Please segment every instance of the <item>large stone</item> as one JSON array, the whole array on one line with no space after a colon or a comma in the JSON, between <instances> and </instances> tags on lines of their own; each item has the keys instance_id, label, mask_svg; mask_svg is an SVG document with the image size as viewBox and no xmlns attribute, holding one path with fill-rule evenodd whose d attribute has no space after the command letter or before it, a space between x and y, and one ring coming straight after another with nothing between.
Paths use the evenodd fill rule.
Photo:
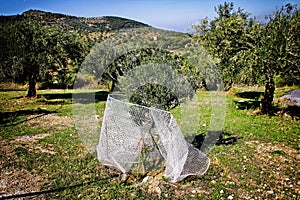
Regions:
<instances>
[{"instance_id":1,"label":"large stone","mask_svg":"<svg viewBox=\"0 0 300 200\"><path fill-rule=\"evenodd\" d=\"M291 91L285 95L279 98L282 100L286 100L284 101L286 105L291 106L300 106L300 89L296 90Z\"/></svg>"}]
</instances>

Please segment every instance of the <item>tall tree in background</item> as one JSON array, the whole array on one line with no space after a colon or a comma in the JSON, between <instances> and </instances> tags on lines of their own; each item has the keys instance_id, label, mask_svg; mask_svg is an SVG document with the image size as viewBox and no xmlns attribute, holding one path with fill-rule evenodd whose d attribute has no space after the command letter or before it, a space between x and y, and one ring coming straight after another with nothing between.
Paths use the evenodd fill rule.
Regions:
<instances>
[{"instance_id":1,"label":"tall tree in background","mask_svg":"<svg viewBox=\"0 0 300 200\"><path fill-rule=\"evenodd\" d=\"M262 100L262 113L267 114L272 114L272 104L274 96L275 86L274 80L276 76L279 76L286 79L290 79L291 82L295 84L299 84L300 66L300 41L299 37L300 29L300 13L296 6L292 6L290 3L283 7L272 16L269 16L269 22L262 28L261 33L256 33L261 35L261 39L255 48L255 52L260 63L260 70L264 77L265 83L265 89L264 96Z\"/></svg>"},{"instance_id":2,"label":"tall tree in background","mask_svg":"<svg viewBox=\"0 0 300 200\"><path fill-rule=\"evenodd\" d=\"M46 41L43 33L47 30L42 25L42 24L28 20L29 21L22 21L15 24L14 30L16 42L19 48L17 50L17 56L22 67L24 71L24 75L28 78L28 83L29 85L27 97L32 97L36 96L36 82L39 76L40 72L46 65L47 56L46 55L47 50Z\"/></svg>"},{"instance_id":3,"label":"tall tree in background","mask_svg":"<svg viewBox=\"0 0 300 200\"><path fill-rule=\"evenodd\" d=\"M54 25L49 25L43 22L31 20L32 19L26 19L15 22L13 25L9 25L10 32L7 36L8 44L13 46L10 50L10 54L11 56L6 59L14 59L13 65L17 66L18 70L23 71L22 75L27 78L29 86L27 96L32 97L36 96L36 84L38 80L40 80L47 70L54 70L59 73L55 74L60 76L58 79L64 82L66 77L72 72L68 71L70 65L74 66L82 61L86 52L86 45L80 40L80 36L75 33L72 33Z\"/></svg>"},{"instance_id":4,"label":"tall tree in background","mask_svg":"<svg viewBox=\"0 0 300 200\"><path fill-rule=\"evenodd\" d=\"M233 3L226 2L222 5L218 5L215 10L218 15L214 20L210 21L206 18L200 21L200 24L194 25L193 24L192 28L195 32L194 37L196 37L203 46L210 51L215 60L220 72L222 73L224 81L227 87L225 88L230 89L232 85L238 77L237 76L243 66L239 66L236 61L238 52L246 48L247 44L244 41L244 29L247 25L249 21L248 16L250 15L245 12L240 8L235 12Z\"/></svg>"},{"instance_id":5,"label":"tall tree in background","mask_svg":"<svg viewBox=\"0 0 300 200\"><path fill-rule=\"evenodd\" d=\"M263 83L265 86L265 90L261 105L261 111L265 114L272 114L273 109L272 105L274 96L275 86L275 78L279 77L291 86L293 84L300 85L300 39L299 35L300 31L300 13L296 6L289 4L286 5L272 15L268 17L268 22L264 24L258 22L252 18L248 18L248 14L241 9L234 11L233 7L233 3L224 3L215 9L218 15L215 19L209 22L207 18L200 21L200 24L193 26L197 34L193 35L197 39L211 52L227 86L228 89L233 82L251 84Z\"/></svg>"},{"instance_id":6,"label":"tall tree in background","mask_svg":"<svg viewBox=\"0 0 300 200\"><path fill-rule=\"evenodd\" d=\"M80 35L76 33L70 32L59 27L51 27L47 33L53 38L48 40L48 45L51 49L50 50L51 54L48 56L50 59L50 63L46 69L47 70L43 70L42 80L42 84L44 87L65 89L72 86L78 67L86 56L88 52L88 45L86 41Z\"/></svg>"}]
</instances>

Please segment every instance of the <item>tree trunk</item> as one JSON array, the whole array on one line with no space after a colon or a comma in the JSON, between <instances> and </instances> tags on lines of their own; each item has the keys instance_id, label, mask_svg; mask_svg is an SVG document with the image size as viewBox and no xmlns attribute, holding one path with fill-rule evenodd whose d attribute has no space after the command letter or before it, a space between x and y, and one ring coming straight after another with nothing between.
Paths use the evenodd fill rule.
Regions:
<instances>
[{"instance_id":1,"label":"tree trunk","mask_svg":"<svg viewBox=\"0 0 300 200\"><path fill-rule=\"evenodd\" d=\"M233 84L233 83L232 79L231 82L226 86L224 90L227 92L228 91L232 88Z\"/></svg>"},{"instance_id":2,"label":"tree trunk","mask_svg":"<svg viewBox=\"0 0 300 200\"><path fill-rule=\"evenodd\" d=\"M261 103L261 110L263 114L267 114L269 115L273 114L273 108L272 104L274 96L275 86L273 78L269 78L269 79L266 84L263 98Z\"/></svg>"},{"instance_id":3,"label":"tree trunk","mask_svg":"<svg viewBox=\"0 0 300 200\"><path fill-rule=\"evenodd\" d=\"M205 79L202 79L201 84L201 88L206 91L208 91L208 87L206 82Z\"/></svg>"},{"instance_id":4,"label":"tree trunk","mask_svg":"<svg viewBox=\"0 0 300 200\"><path fill-rule=\"evenodd\" d=\"M112 80L111 86L109 90L111 92L113 92L116 86L116 81Z\"/></svg>"},{"instance_id":5,"label":"tree trunk","mask_svg":"<svg viewBox=\"0 0 300 200\"><path fill-rule=\"evenodd\" d=\"M29 87L27 97L36 97L36 80L33 78L32 77L29 81Z\"/></svg>"}]
</instances>

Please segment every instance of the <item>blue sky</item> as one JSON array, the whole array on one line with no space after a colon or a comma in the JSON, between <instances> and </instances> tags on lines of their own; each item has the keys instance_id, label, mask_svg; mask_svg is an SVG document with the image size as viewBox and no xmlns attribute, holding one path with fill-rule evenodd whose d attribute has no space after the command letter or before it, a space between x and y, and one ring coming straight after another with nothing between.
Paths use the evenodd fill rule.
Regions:
<instances>
[{"instance_id":1,"label":"blue sky","mask_svg":"<svg viewBox=\"0 0 300 200\"><path fill-rule=\"evenodd\" d=\"M207 16L211 19L215 16L214 7L225 2L222 0L140 0L0 0L0 15L9 15L20 14L29 9L36 9L84 17L114 16L118 16L132 19L146 23L155 27L178 31L187 32L192 24ZM293 4L297 4L300 8L300 0L292 0L288 1L284 0L232 0L236 8L240 7L251 13L252 15L261 19L266 15L270 14L274 11L289 2Z\"/></svg>"}]
</instances>

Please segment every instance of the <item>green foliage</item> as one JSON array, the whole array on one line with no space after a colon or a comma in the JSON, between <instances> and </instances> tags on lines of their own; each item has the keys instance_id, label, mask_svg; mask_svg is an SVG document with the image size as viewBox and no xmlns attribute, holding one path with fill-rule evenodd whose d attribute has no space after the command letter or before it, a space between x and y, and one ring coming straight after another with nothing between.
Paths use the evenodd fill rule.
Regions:
<instances>
[{"instance_id":1,"label":"green foliage","mask_svg":"<svg viewBox=\"0 0 300 200\"><path fill-rule=\"evenodd\" d=\"M82 40L80 35L73 33L68 33L70 32L65 33L60 29L56 29L58 31L54 37L58 37L56 41L54 41L56 47L51 50L56 53L52 58L52 63L47 68L44 72L42 82L42 86L48 88L64 88L62 89L72 88L75 77L76 72L78 71L78 67L83 60L87 52L87 44Z\"/></svg>"},{"instance_id":2,"label":"green foliage","mask_svg":"<svg viewBox=\"0 0 300 200\"><path fill-rule=\"evenodd\" d=\"M284 78L288 84L300 84L299 80L300 68L299 64L300 60L300 42L299 38L300 22L299 24L300 17L300 13L297 9L297 7L287 4L279 10L273 15L269 17L269 22L259 30L260 40L255 44L255 48L253 48L253 53L258 61L260 67L258 69L265 82L265 90L264 97L262 101L262 112L268 114L272 114L272 103L274 95L275 85L274 78L279 77Z\"/></svg>"},{"instance_id":3,"label":"green foliage","mask_svg":"<svg viewBox=\"0 0 300 200\"><path fill-rule=\"evenodd\" d=\"M104 73L103 78L111 80L113 84L111 90L115 90L115 87L120 87L130 98L131 102L146 106L156 106L160 105L162 109L170 109L179 105L185 99L193 96L194 91L200 87L198 83L199 77L199 73L192 74L192 70L196 71L195 67L189 64L181 57L171 52L158 49L139 49L130 52L125 55L123 55L117 59L109 66L107 71ZM148 80L150 77L160 77L158 78L151 78L154 80ZM135 85L139 83L143 85ZM124 76L126 77L124 82Z\"/></svg>"},{"instance_id":4,"label":"green foliage","mask_svg":"<svg viewBox=\"0 0 300 200\"><path fill-rule=\"evenodd\" d=\"M265 52L264 53L260 52L262 61L264 65L263 70L268 73L269 76L274 76L278 75L284 78L294 84L299 84L300 82L299 76L300 70L300 41L299 37L300 25L300 11L294 6L287 4L274 14L275 15L269 17L269 22L264 28L265 33L265 37L261 45L260 50Z\"/></svg>"},{"instance_id":5,"label":"green foliage","mask_svg":"<svg viewBox=\"0 0 300 200\"><path fill-rule=\"evenodd\" d=\"M169 89L164 86L160 85L156 83L151 83L153 84L146 84L135 90L133 94L131 94L129 101L131 102L148 107L155 106L156 108L168 110L173 108L179 105L179 101L176 95Z\"/></svg>"},{"instance_id":6,"label":"green foliage","mask_svg":"<svg viewBox=\"0 0 300 200\"><path fill-rule=\"evenodd\" d=\"M31 19L40 21L41 20L50 24L55 24L60 26L65 29L74 30L85 34L93 32L104 32L121 29L130 28L146 27L149 26L143 23L132 20L119 17L100 17L86 18L66 15L58 13L47 12L39 10L32 10L32 9L25 12L21 15Z\"/></svg>"},{"instance_id":7,"label":"green foliage","mask_svg":"<svg viewBox=\"0 0 300 200\"><path fill-rule=\"evenodd\" d=\"M225 82L229 88L232 83L252 85L257 84L265 84L266 88L262 102L262 112L268 114L272 114L272 104L275 87L274 79L276 79L276 84L280 86L285 85L299 85L300 81L299 77L300 71L300 42L299 38L300 24L300 13L296 6L289 4L286 5L272 15L268 16L268 23L264 24L258 22L253 18L248 18L249 14L244 12L239 8L234 12L233 3L226 3L215 8L218 15L215 19L209 22L207 18L202 20L198 25L192 26L197 34L193 36L210 51L214 57L217 65L223 76Z\"/></svg>"},{"instance_id":8,"label":"green foliage","mask_svg":"<svg viewBox=\"0 0 300 200\"><path fill-rule=\"evenodd\" d=\"M2 44L3 48L1 50L1 55L6 58L4 62L1 62L1 75L2 81L8 81L8 80L20 83L29 82L29 87L28 96L36 96L35 85L38 80L43 82L42 86L47 88L56 85L57 88L66 88L71 87L74 80L74 73L77 67L82 61L87 51L86 44L77 33L68 31L56 25L50 25L47 23L42 21L32 20L30 16L27 16L18 21L8 22L3 22L2 24L4 28L1 31L3 40L7 42Z\"/></svg>"},{"instance_id":9,"label":"green foliage","mask_svg":"<svg viewBox=\"0 0 300 200\"><path fill-rule=\"evenodd\" d=\"M239 75L243 66L237 62L239 56L238 53L243 50L247 48L248 44L245 40L247 40L246 32L245 31L245 27L250 26L251 19L248 19L249 14L245 12L240 8L236 11L234 10L233 3L229 3L225 2L223 5L219 5L215 10L218 15L214 20L210 21L206 18L200 21L200 24L192 26L192 27L196 33L194 36L200 43L210 51L214 58L219 70L222 74L225 83L229 88L235 82L239 82L240 78Z\"/></svg>"},{"instance_id":10,"label":"green foliage","mask_svg":"<svg viewBox=\"0 0 300 200\"><path fill-rule=\"evenodd\" d=\"M21 15L13 16L0 16L0 83L10 82L21 83L29 82L29 87L28 96L36 96L35 87L36 82L41 82L41 88L72 88L76 73L79 66L87 54L89 49L102 39L102 36L107 33L104 32L126 28L144 27L148 25L131 20L115 17L89 18L81 18L67 15L36 10L28 10Z\"/></svg>"}]
</instances>

